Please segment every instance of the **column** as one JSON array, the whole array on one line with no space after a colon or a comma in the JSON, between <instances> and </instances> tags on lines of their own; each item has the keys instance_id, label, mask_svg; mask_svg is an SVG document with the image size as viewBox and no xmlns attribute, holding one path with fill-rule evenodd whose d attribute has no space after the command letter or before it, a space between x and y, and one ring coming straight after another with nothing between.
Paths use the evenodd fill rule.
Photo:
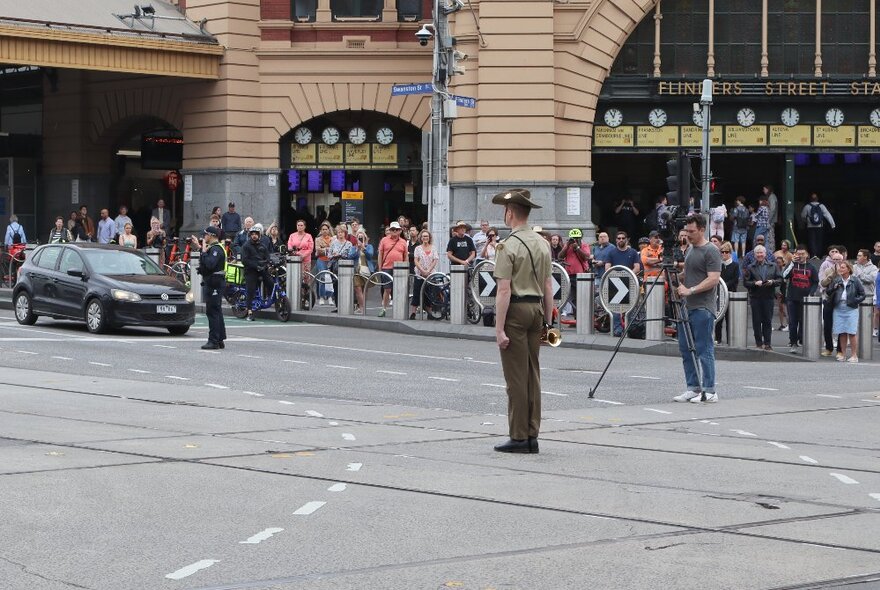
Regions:
<instances>
[{"instance_id":1,"label":"column","mask_svg":"<svg viewBox=\"0 0 880 590\"><path fill-rule=\"evenodd\" d=\"M659 0L655 8L654 19L655 24L654 33L655 38L654 43L653 76L656 77L661 77L661 54L660 50L661 32L661 22L663 17L660 8L661 2L660 4Z\"/></svg>"},{"instance_id":2,"label":"column","mask_svg":"<svg viewBox=\"0 0 880 590\"><path fill-rule=\"evenodd\" d=\"M768 77L769 73L768 42L768 35L767 31L768 27L768 0L762 0L761 49L761 57L760 64L761 70L760 77Z\"/></svg>"},{"instance_id":3,"label":"column","mask_svg":"<svg viewBox=\"0 0 880 590\"><path fill-rule=\"evenodd\" d=\"M451 265L450 290L450 297L451 301L450 320L452 325L464 325L466 322L465 293L467 279L467 267L463 265Z\"/></svg>"},{"instance_id":4,"label":"column","mask_svg":"<svg viewBox=\"0 0 880 590\"><path fill-rule=\"evenodd\" d=\"M354 293L353 289L354 267L354 260L340 260L338 267L338 278L336 295L338 307L338 312L339 316L348 316L353 315L354 307Z\"/></svg>"},{"instance_id":5,"label":"column","mask_svg":"<svg viewBox=\"0 0 880 590\"><path fill-rule=\"evenodd\" d=\"M646 340L651 341L661 341L664 337L664 309L665 281L662 276L647 277L645 283L647 298L646 307Z\"/></svg>"},{"instance_id":6,"label":"column","mask_svg":"<svg viewBox=\"0 0 880 590\"><path fill-rule=\"evenodd\" d=\"M796 237L793 229L796 224L796 214L794 204L794 183L795 167L793 154L785 154L785 163L783 197L784 204L782 220L783 226L783 230L780 235L785 236L789 239L793 250L797 243ZM818 255L818 253L809 253L812 255ZM805 242L806 236L802 236ZM776 240L778 245L780 240Z\"/></svg>"},{"instance_id":7,"label":"column","mask_svg":"<svg viewBox=\"0 0 880 590\"><path fill-rule=\"evenodd\" d=\"M302 311L302 256L293 256L287 258L287 281L286 290L291 306L291 311Z\"/></svg>"},{"instance_id":8,"label":"column","mask_svg":"<svg viewBox=\"0 0 880 590\"><path fill-rule=\"evenodd\" d=\"M804 298L803 323L803 353L805 358L816 360L820 359L820 353L823 348L822 306L820 297L816 296L809 296Z\"/></svg>"},{"instance_id":9,"label":"column","mask_svg":"<svg viewBox=\"0 0 880 590\"><path fill-rule=\"evenodd\" d=\"M814 74L817 78L822 76L821 38L822 5L822 0L816 0L815 38L815 47Z\"/></svg>"},{"instance_id":10,"label":"column","mask_svg":"<svg viewBox=\"0 0 880 590\"><path fill-rule=\"evenodd\" d=\"M708 17L708 40L707 63L707 77L712 78L715 76L714 42L714 16L715 0L709 0L708 7L709 12Z\"/></svg>"},{"instance_id":11,"label":"column","mask_svg":"<svg viewBox=\"0 0 880 590\"><path fill-rule=\"evenodd\" d=\"M594 319L595 311L594 307L595 303L594 294L594 279L595 275L592 273L578 273L575 278L575 285L577 302L576 331L577 335L586 334L590 335L594 333Z\"/></svg>"},{"instance_id":12,"label":"column","mask_svg":"<svg viewBox=\"0 0 880 590\"><path fill-rule=\"evenodd\" d=\"M406 320L408 316L409 300L408 294L409 274L409 264L406 262L394 262L392 273L393 278L392 297L392 318L396 320Z\"/></svg>"},{"instance_id":13,"label":"column","mask_svg":"<svg viewBox=\"0 0 880 590\"><path fill-rule=\"evenodd\" d=\"M190 287L193 294L194 302L196 305L205 303L202 296L201 281L201 277L197 271L199 264L200 252L192 252L190 258Z\"/></svg>"},{"instance_id":14,"label":"column","mask_svg":"<svg viewBox=\"0 0 880 590\"><path fill-rule=\"evenodd\" d=\"M727 319L729 330L729 346L734 349L746 349L748 340L748 296L746 292L731 292L729 296Z\"/></svg>"}]
</instances>

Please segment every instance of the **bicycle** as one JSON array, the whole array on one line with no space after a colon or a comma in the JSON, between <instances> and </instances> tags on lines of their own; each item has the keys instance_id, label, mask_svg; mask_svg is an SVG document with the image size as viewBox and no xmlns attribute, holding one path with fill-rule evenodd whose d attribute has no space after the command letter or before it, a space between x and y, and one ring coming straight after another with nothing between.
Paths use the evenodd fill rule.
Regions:
<instances>
[{"instance_id":1,"label":"bicycle","mask_svg":"<svg viewBox=\"0 0 880 590\"><path fill-rule=\"evenodd\" d=\"M0 287L13 287L17 281L18 270L24 262L26 257L24 244L19 244L8 248L4 247L0 253Z\"/></svg>"},{"instance_id":2,"label":"bicycle","mask_svg":"<svg viewBox=\"0 0 880 590\"><path fill-rule=\"evenodd\" d=\"M272 290L265 298L259 289L255 295L250 307L247 304L247 290L243 285L233 284L228 284L225 294L232 307L233 315L240 319L245 318L250 311L257 311L274 307L278 320L285 323L290 319L291 305L286 292L286 280L281 279L286 276L286 271L284 257L274 253L270 257L270 271L273 279Z\"/></svg>"}]
</instances>

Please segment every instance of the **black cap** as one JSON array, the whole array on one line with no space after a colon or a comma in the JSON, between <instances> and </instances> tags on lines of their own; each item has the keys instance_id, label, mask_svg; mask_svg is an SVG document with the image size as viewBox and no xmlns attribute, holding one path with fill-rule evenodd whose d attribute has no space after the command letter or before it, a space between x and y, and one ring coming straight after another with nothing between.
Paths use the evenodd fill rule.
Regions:
<instances>
[{"instance_id":1,"label":"black cap","mask_svg":"<svg viewBox=\"0 0 880 590\"><path fill-rule=\"evenodd\" d=\"M229 202L228 207L234 207L236 206L234 202Z\"/></svg>"},{"instance_id":2,"label":"black cap","mask_svg":"<svg viewBox=\"0 0 880 590\"><path fill-rule=\"evenodd\" d=\"M215 236L219 237L220 233L219 229L217 227L213 226L208 226L204 231L205 234L211 234Z\"/></svg>"},{"instance_id":3,"label":"black cap","mask_svg":"<svg viewBox=\"0 0 880 590\"><path fill-rule=\"evenodd\" d=\"M655 237L660 235L659 231L655 230L653 230L649 232L648 237L650 238Z\"/></svg>"}]
</instances>

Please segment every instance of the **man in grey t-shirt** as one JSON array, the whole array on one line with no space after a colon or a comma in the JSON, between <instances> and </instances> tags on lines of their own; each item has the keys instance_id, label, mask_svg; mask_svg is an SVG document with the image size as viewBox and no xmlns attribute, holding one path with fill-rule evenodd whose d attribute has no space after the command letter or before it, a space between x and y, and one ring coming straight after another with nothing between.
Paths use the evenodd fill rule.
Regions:
<instances>
[{"instance_id":1,"label":"man in grey t-shirt","mask_svg":"<svg viewBox=\"0 0 880 590\"><path fill-rule=\"evenodd\" d=\"M683 298L694 339L695 353L701 369L702 383L700 382L693 357L688 348L685 330L680 327L678 331L679 347L682 358L687 386L687 391L673 399L679 402L718 402L715 389L714 328L715 289L720 279L721 269L721 259L719 250L705 238L706 220L701 214L688 216L685 226L691 245L685 255L683 276L677 289L678 295Z\"/></svg>"}]
</instances>

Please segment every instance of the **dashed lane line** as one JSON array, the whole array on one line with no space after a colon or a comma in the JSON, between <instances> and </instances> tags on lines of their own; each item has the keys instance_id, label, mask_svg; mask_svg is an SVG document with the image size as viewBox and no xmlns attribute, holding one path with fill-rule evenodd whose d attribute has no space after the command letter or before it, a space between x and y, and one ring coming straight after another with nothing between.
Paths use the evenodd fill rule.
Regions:
<instances>
[{"instance_id":1,"label":"dashed lane line","mask_svg":"<svg viewBox=\"0 0 880 590\"><path fill-rule=\"evenodd\" d=\"M743 389L759 390L764 391L779 391L779 389L773 388L764 387L752 386L743 386Z\"/></svg>"},{"instance_id":2,"label":"dashed lane line","mask_svg":"<svg viewBox=\"0 0 880 590\"><path fill-rule=\"evenodd\" d=\"M503 388L506 388L506 385L498 384L497 384L484 383L480 385L484 387Z\"/></svg>"},{"instance_id":3,"label":"dashed lane line","mask_svg":"<svg viewBox=\"0 0 880 590\"><path fill-rule=\"evenodd\" d=\"M555 396L562 397L568 397L568 394L552 392L553 391L543 391L542 389L541 393L545 395Z\"/></svg>"},{"instance_id":4,"label":"dashed lane line","mask_svg":"<svg viewBox=\"0 0 880 590\"><path fill-rule=\"evenodd\" d=\"M302 516L309 515L313 513L322 507L327 503L323 501L311 501L302 506L295 511L294 511L293 515L298 515Z\"/></svg>"},{"instance_id":5,"label":"dashed lane line","mask_svg":"<svg viewBox=\"0 0 880 590\"><path fill-rule=\"evenodd\" d=\"M362 468L363 464L361 463L349 463L347 466L346 471L355 472L359 471Z\"/></svg>"},{"instance_id":6,"label":"dashed lane line","mask_svg":"<svg viewBox=\"0 0 880 590\"><path fill-rule=\"evenodd\" d=\"M323 418L325 416L324 415L316 411L312 410L308 410L307 412L306 410L306 414L313 417Z\"/></svg>"},{"instance_id":7,"label":"dashed lane line","mask_svg":"<svg viewBox=\"0 0 880 590\"><path fill-rule=\"evenodd\" d=\"M72 361L73 359L69 357L59 356L53 356L50 358L57 360Z\"/></svg>"},{"instance_id":8,"label":"dashed lane line","mask_svg":"<svg viewBox=\"0 0 880 590\"><path fill-rule=\"evenodd\" d=\"M147 370L129 368L128 371L141 374L150 374L151 372Z\"/></svg>"},{"instance_id":9,"label":"dashed lane line","mask_svg":"<svg viewBox=\"0 0 880 590\"><path fill-rule=\"evenodd\" d=\"M212 566L220 561L219 560L205 559L186 566L166 575L166 579L181 580L197 572Z\"/></svg>"},{"instance_id":10,"label":"dashed lane line","mask_svg":"<svg viewBox=\"0 0 880 590\"><path fill-rule=\"evenodd\" d=\"M457 382L460 380L459 379L443 377L435 376L428 376L427 379L443 381L448 382Z\"/></svg>"},{"instance_id":11,"label":"dashed lane line","mask_svg":"<svg viewBox=\"0 0 880 590\"><path fill-rule=\"evenodd\" d=\"M217 389L227 390L230 387L219 384L209 383L204 383L205 386Z\"/></svg>"},{"instance_id":12,"label":"dashed lane line","mask_svg":"<svg viewBox=\"0 0 880 590\"><path fill-rule=\"evenodd\" d=\"M256 397L264 397L264 394L254 392L250 391L243 391L244 394Z\"/></svg>"},{"instance_id":13,"label":"dashed lane line","mask_svg":"<svg viewBox=\"0 0 880 590\"><path fill-rule=\"evenodd\" d=\"M296 364L308 364L307 362L299 360L291 359L284 359L283 362L291 363Z\"/></svg>"},{"instance_id":14,"label":"dashed lane line","mask_svg":"<svg viewBox=\"0 0 880 590\"><path fill-rule=\"evenodd\" d=\"M272 527L263 530L256 534L243 541L240 541L239 544L258 544L270 538L276 534L285 530L282 528Z\"/></svg>"},{"instance_id":15,"label":"dashed lane line","mask_svg":"<svg viewBox=\"0 0 880 590\"><path fill-rule=\"evenodd\" d=\"M635 375L631 375L630 378L638 379L653 380L661 380L661 377L649 376Z\"/></svg>"},{"instance_id":16,"label":"dashed lane line","mask_svg":"<svg viewBox=\"0 0 880 590\"><path fill-rule=\"evenodd\" d=\"M842 399L842 396L837 395L825 394L816 394L816 397L820 397L836 399Z\"/></svg>"},{"instance_id":17,"label":"dashed lane line","mask_svg":"<svg viewBox=\"0 0 880 590\"><path fill-rule=\"evenodd\" d=\"M287 400L278 400L279 405L280 404L287 405L295 405L295 403Z\"/></svg>"},{"instance_id":18,"label":"dashed lane line","mask_svg":"<svg viewBox=\"0 0 880 590\"><path fill-rule=\"evenodd\" d=\"M776 447L781 449L790 450L790 447L787 446L781 443L776 442L772 441L765 441L769 444Z\"/></svg>"},{"instance_id":19,"label":"dashed lane line","mask_svg":"<svg viewBox=\"0 0 880 590\"><path fill-rule=\"evenodd\" d=\"M818 461L808 456L802 455L798 456L802 461L813 464L818 464Z\"/></svg>"},{"instance_id":20,"label":"dashed lane line","mask_svg":"<svg viewBox=\"0 0 880 590\"><path fill-rule=\"evenodd\" d=\"M870 493L869 496L874 499L880 501L880 493Z\"/></svg>"},{"instance_id":21,"label":"dashed lane line","mask_svg":"<svg viewBox=\"0 0 880 590\"><path fill-rule=\"evenodd\" d=\"M846 484L851 485L859 484L859 482L845 475L831 472L829 475L837 479L842 483Z\"/></svg>"},{"instance_id":22,"label":"dashed lane line","mask_svg":"<svg viewBox=\"0 0 880 590\"><path fill-rule=\"evenodd\" d=\"M166 349L175 349L177 348L176 346L157 344L153 344L152 346L154 347Z\"/></svg>"},{"instance_id":23,"label":"dashed lane line","mask_svg":"<svg viewBox=\"0 0 880 590\"><path fill-rule=\"evenodd\" d=\"M191 379L185 377L173 375L165 375L164 377L168 379L178 380L183 381L188 381Z\"/></svg>"},{"instance_id":24,"label":"dashed lane line","mask_svg":"<svg viewBox=\"0 0 880 590\"><path fill-rule=\"evenodd\" d=\"M243 354L239 354L236 356L243 358L259 360L263 359L263 357L262 356L252 355Z\"/></svg>"},{"instance_id":25,"label":"dashed lane line","mask_svg":"<svg viewBox=\"0 0 880 590\"><path fill-rule=\"evenodd\" d=\"M28 355L39 355L39 353L31 351L21 350L16 350L17 353Z\"/></svg>"},{"instance_id":26,"label":"dashed lane line","mask_svg":"<svg viewBox=\"0 0 880 590\"><path fill-rule=\"evenodd\" d=\"M330 492L340 492L345 491L345 490L347 486L345 483L338 483L329 487L328 490Z\"/></svg>"},{"instance_id":27,"label":"dashed lane line","mask_svg":"<svg viewBox=\"0 0 880 590\"><path fill-rule=\"evenodd\" d=\"M668 415L673 413L669 411L668 411L651 408L642 408L646 411L649 411Z\"/></svg>"},{"instance_id":28,"label":"dashed lane line","mask_svg":"<svg viewBox=\"0 0 880 590\"><path fill-rule=\"evenodd\" d=\"M338 365L328 364L324 366L326 366L328 368L342 369L349 370L356 370L356 367Z\"/></svg>"},{"instance_id":29,"label":"dashed lane line","mask_svg":"<svg viewBox=\"0 0 880 590\"><path fill-rule=\"evenodd\" d=\"M625 405L621 402L613 401L612 400L608 400L597 398L590 398L593 399L591 400L596 402L614 405Z\"/></svg>"},{"instance_id":30,"label":"dashed lane line","mask_svg":"<svg viewBox=\"0 0 880 590\"><path fill-rule=\"evenodd\" d=\"M739 434L743 436L757 437L757 435L753 433L747 431L736 429L730 429L730 431Z\"/></svg>"},{"instance_id":31,"label":"dashed lane line","mask_svg":"<svg viewBox=\"0 0 880 590\"><path fill-rule=\"evenodd\" d=\"M90 366L91 365L105 367L112 367L112 365L107 363L103 363L94 361L89 361Z\"/></svg>"},{"instance_id":32,"label":"dashed lane line","mask_svg":"<svg viewBox=\"0 0 880 590\"><path fill-rule=\"evenodd\" d=\"M350 433L343 433L342 436L343 439L349 441L355 441L356 439L355 435Z\"/></svg>"},{"instance_id":33,"label":"dashed lane line","mask_svg":"<svg viewBox=\"0 0 880 590\"><path fill-rule=\"evenodd\" d=\"M408 374L404 372L385 370L376 370L376 373L394 375L404 376Z\"/></svg>"}]
</instances>

